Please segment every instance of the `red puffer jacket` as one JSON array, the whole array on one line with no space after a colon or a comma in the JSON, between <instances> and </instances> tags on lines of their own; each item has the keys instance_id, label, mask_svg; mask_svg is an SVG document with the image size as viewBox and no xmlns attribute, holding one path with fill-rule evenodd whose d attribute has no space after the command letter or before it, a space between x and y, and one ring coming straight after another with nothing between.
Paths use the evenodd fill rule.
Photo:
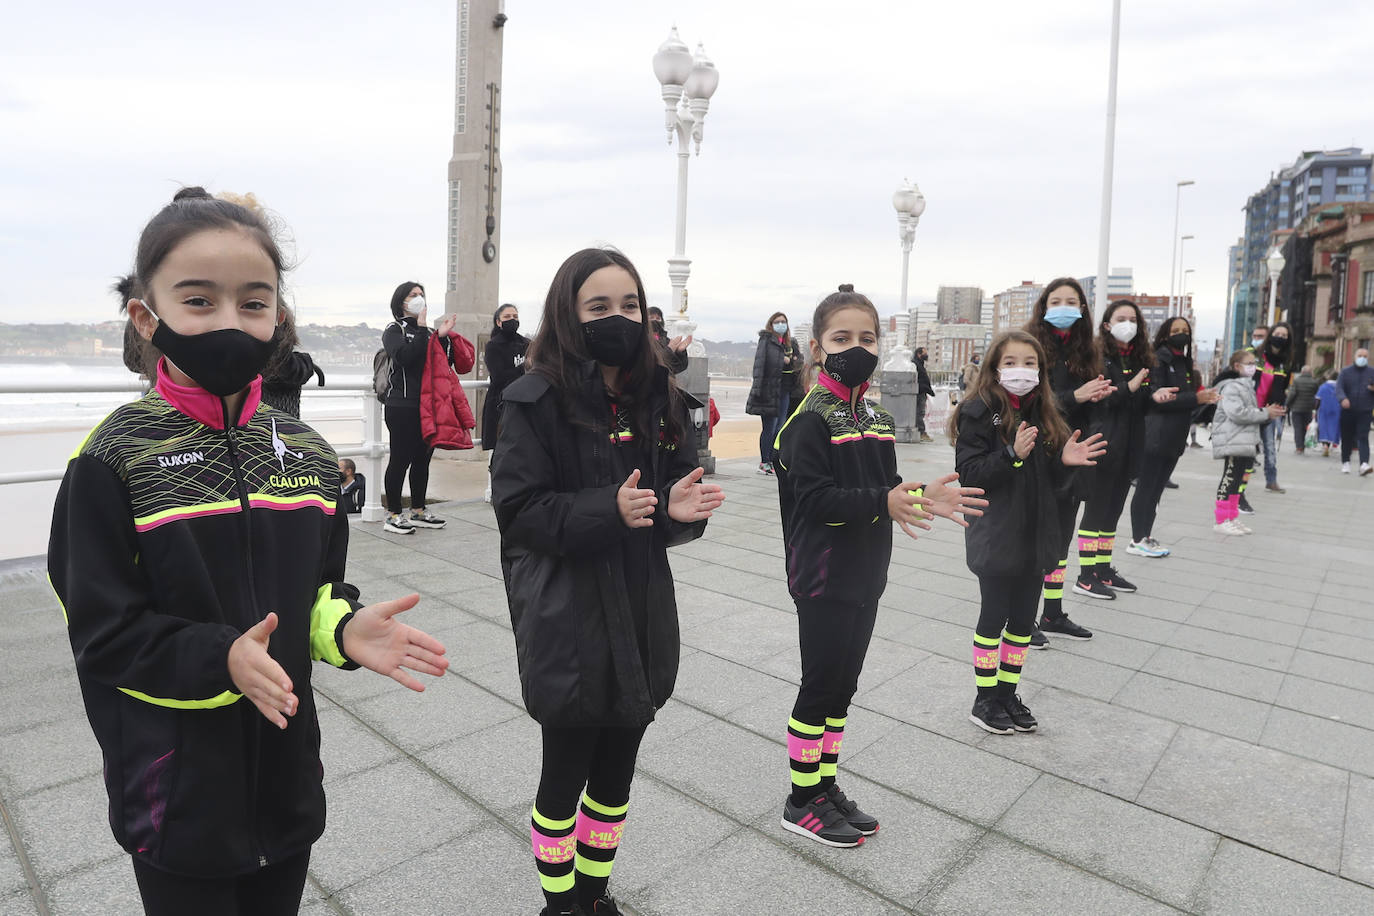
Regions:
<instances>
[{"instance_id":1,"label":"red puffer jacket","mask_svg":"<svg viewBox=\"0 0 1374 916\"><path fill-rule=\"evenodd\" d=\"M445 449L470 449L474 446L470 432L477 424L457 373L471 371L475 360L475 350L471 342L457 333L450 333L447 338L453 361L452 366L439 335L431 334L421 381L420 407L422 436L428 446Z\"/></svg>"}]
</instances>

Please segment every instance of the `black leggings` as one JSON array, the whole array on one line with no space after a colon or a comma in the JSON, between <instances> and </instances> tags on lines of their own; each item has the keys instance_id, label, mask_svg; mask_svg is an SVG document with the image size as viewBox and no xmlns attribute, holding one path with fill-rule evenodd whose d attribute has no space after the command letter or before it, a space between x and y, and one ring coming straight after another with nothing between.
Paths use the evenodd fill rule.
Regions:
<instances>
[{"instance_id":1,"label":"black leggings","mask_svg":"<svg viewBox=\"0 0 1374 916\"><path fill-rule=\"evenodd\" d=\"M855 692L876 621L877 601L862 605L822 599L796 600L802 668L800 689L792 713L794 720L813 725L824 725L827 718L844 719Z\"/></svg>"},{"instance_id":2,"label":"black leggings","mask_svg":"<svg viewBox=\"0 0 1374 916\"><path fill-rule=\"evenodd\" d=\"M1041 595L1042 576L1033 572L1018 576L978 576L981 597L980 616L975 630L978 635L990 640L1001 638L1004 629L1012 635L1030 637Z\"/></svg>"},{"instance_id":3,"label":"black leggings","mask_svg":"<svg viewBox=\"0 0 1374 916\"><path fill-rule=\"evenodd\" d=\"M295 856L263 867L252 874L226 878L193 878L162 871L135 857L132 862L146 916L183 916L190 913L199 916L293 916L299 911L311 851L307 850Z\"/></svg>"},{"instance_id":4,"label":"black leggings","mask_svg":"<svg viewBox=\"0 0 1374 916\"><path fill-rule=\"evenodd\" d=\"M543 728L543 760L535 807L546 816L557 820L575 815L583 791L602 805L617 806L627 804L639 748L646 726L632 727L599 727Z\"/></svg>"},{"instance_id":5,"label":"black leggings","mask_svg":"<svg viewBox=\"0 0 1374 916\"><path fill-rule=\"evenodd\" d=\"M1080 528L1087 531L1114 534L1125 505L1131 483L1129 462L1124 460L1111 465L1099 465L1096 470L1093 492L1085 503Z\"/></svg>"},{"instance_id":6,"label":"black leggings","mask_svg":"<svg viewBox=\"0 0 1374 916\"><path fill-rule=\"evenodd\" d=\"M425 444L421 430L420 411L418 407L386 405L384 409L384 419L390 435L390 458L384 475L384 484L388 510L396 514L402 510L401 487L408 470L409 476L412 509L425 508L430 462L434 449Z\"/></svg>"},{"instance_id":7,"label":"black leggings","mask_svg":"<svg viewBox=\"0 0 1374 916\"><path fill-rule=\"evenodd\" d=\"M1160 498L1182 454L1180 450L1168 454L1148 453L1144 455L1137 477L1135 493L1131 505L1132 539L1137 542L1151 535Z\"/></svg>"},{"instance_id":8,"label":"black leggings","mask_svg":"<svg viewBox=\"0 0 1374 916\"><path fill-rule=\"evenodd\" d=\"M1223 471L1216 495L1217 501L1222 502L1233 496L1240 494L1241 489L1254 465L1254 458L1249 456L1227 456L1224 461Z\"/></svg>"}]
</instances>

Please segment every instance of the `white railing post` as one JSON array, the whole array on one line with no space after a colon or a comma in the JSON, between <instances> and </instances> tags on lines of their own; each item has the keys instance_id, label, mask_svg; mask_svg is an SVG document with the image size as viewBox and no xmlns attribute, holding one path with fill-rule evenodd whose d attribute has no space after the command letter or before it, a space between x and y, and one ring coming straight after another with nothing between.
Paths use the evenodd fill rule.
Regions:
<instances>
[{"instance_id":1,"label":"white railing post","mask_svg":"<svg viewBox=\"0 0 1374 916\"><path fill-rule=\"evenodd\" d=\"M384 488L384 458L390 451L382 436L383 422L382 403L369 393L363 396L363 427L362 458L368 482L366 493L366 501L361 513L362 520L368 522L382 521L387 514L381 498Z\"/></svg>"}]
</instances>

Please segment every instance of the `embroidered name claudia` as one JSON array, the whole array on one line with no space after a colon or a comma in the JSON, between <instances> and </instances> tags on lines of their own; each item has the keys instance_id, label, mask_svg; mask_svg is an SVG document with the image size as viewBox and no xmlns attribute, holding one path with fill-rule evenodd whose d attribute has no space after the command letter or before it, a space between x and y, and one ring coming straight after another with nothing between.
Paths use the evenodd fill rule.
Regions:
<instances>
[{"instance_id":1,"label":"embroidered name claudia","mask_svg":"<svg viewBox=\"0 0 1374 916\"><path fill-rule=\"evenodd\" d=\"M271 475L268 480L269 485L276 488L321 487L320 478L316 475L303 475L293 476Z\"/></svg>"}]
</instances>

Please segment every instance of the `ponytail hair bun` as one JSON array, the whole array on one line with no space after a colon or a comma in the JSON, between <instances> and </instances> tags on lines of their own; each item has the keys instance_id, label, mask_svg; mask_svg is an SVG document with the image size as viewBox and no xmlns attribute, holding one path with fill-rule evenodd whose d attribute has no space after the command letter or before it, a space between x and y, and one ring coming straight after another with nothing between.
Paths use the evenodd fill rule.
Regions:
<instances>
[{"instance_id":1,"label":"ponytail hair bun","mask_svg":"<svg viewBox=\"0 0 1374 916\"><path fill-rule=\"evenodd\" d=\"M176 202L188 199L203 199L208 200L213 198L203 187L197 186L179 188L172 200Z\"/></svg>"},{"instance_id":2,"label":"ponytail hair bun","mask_svg":"<svg viewBox=\"0 0 1374 916\"><path fill-rule=\"evenodd\" d=\"M852 293L856 290L853 284L840 284L838 287L838 291L842 293Z\"/></svg>"}]
</instances>

